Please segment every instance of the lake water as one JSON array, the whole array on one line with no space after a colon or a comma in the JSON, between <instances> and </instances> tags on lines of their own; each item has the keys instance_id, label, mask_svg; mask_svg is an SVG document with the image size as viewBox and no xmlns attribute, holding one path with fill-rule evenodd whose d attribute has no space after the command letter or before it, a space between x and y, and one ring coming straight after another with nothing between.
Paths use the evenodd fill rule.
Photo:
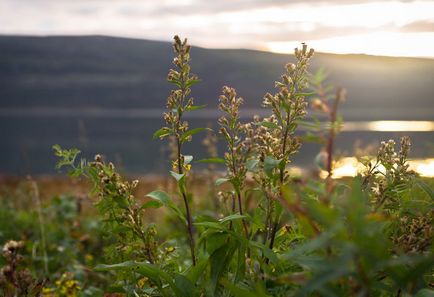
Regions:
<instances>
[{"instance_id":1,"label":"lake water","mask_svg":"<svg viewBox=\"0 0 434 297\"><path fill-rule=\"evenodd\" d=\"M135 174L164 173L170 165L167 159L167 149L164 142L152 139L152 134L164 124L161 116L164 110L158 109L139 110L135 109L110 110L94 109L84 110L34 108L30 109L0 109L0 174L23 175L28 174L56 174L54 167L56 160L52 153L51 146L56 143L66 148L75 147L82 149L84 157L90 158L97 153L103 153L127 172ZM392 138L398 141L400 136L409 135L412 139L413 144L411 156L415 158L429 158L434 156L434 121L350 121L345 123L343 131L338 137L336 143L336 152L342 155L351 156L356 146L363 147L370 146L377 147L380 141ZM320 148L317 144L303 144L299 154L294 157L294 164L303 167L311 167L314 159ZM220 114L217 110L203 110L188 119L191 127L206 127L210 123L214 123ZM185 154L194 154L196 159L207 157L201 143L202 135L198 134L194 137L193 142L186 145ZM241 116L245 121L253 114L265 115L266 109L244 110ZM224 143L219 143L219 153L224 152Z\"/></svg>"}]
</instances>

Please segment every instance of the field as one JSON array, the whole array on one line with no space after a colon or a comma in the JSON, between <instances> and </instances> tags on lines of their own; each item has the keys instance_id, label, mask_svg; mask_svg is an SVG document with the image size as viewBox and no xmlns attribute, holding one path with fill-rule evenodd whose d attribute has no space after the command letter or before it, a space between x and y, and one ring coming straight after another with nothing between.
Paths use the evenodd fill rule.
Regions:
<instances>
[{"instance_id":1,"label":"field","mask_svg":"<svg viewBox=\"0 0 434 297\"><path fill-rule=\"evenodd\" d=\"M351 153L361 164L357 175L338 178L339 136L344 126L340 110L348 93L343 87L330 84L328 72L321 67L311 72L311 62L316 58L314 50L302 43L295 51L291 62L284 62L273 88L266 91L261 104L264 115L251 118L243 114L244 101L233 86L221 86L218 104L218 120L209 127L201 127L193 115L205 112L207 107L193 98L192 90L202 84L189 58L205 54L205 50L192 51L187 41L175 36L173 44L174 58L167 75L167 101L157 107L165 110L160 123L152 122L153 141L165 141L158 168L168 171L162 175L153 164L146 167L152 174L134 176L103 151L91 157L77 148L52 143L49 148L56 161L49 165L65 175L21 178L3 177L0 181L0 243L3 247L0 262L0 294L5 297L22 296L72 297L77 296L218 296L251 297L280 296L434 296L433 216L434 180L410 168L411 155L426 137L419 133L412 139L401 134L395 140L387 139L370 147L356 147ZM293 161L309 145L314 166L298 168ZM193 153L199 145L191 145L193 138L201 143L200 157ZM134 145L134 140L124 140L124 146ZM156 154L148 154L155 164ZM408 59L408 65L418 64Z\"/></svg>"}]
</instances>

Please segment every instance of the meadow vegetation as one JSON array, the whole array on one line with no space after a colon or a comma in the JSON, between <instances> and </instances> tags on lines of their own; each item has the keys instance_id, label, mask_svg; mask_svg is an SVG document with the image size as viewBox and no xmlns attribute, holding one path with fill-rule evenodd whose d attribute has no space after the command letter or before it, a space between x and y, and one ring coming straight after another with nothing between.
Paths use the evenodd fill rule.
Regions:
<instances>
[{"instance_id":1,"label":"meadow vegetation","mask_svg":"<svg viewBox=\"0 0 434 297\"><path fill-rule=\"evenodd\" d=\"M90 161L79 158L79 150L52 146L59 159L58 168L66 168L72 178L83 178L91 184L91 196L96 197L95 213L83 215L76 197L61 196L43 204L39 198L37 185L32 181L29 191L36 202L35 209L17 209L7 197L2 197L0 241L3 245L0 276L0 293L4 296L223 296L246 297L289 296L433 296L433 199L432 180L423 179L407 167L411 144L409 137L400 138L398 147L393 140L382 142L376 154L359 157L365 169L356 177L342 180L333 179L334 141L343 122L337 110L345 97L345 91L328 84L324 69L311 76L307 70L315 52L304 44L294 52L295 62L285 65L282 76L275 83L275 92L264 94L263 107L269 110L269 117L255 117L249 122L241 122L239 114L244 101L233 87L224 86L217 106L222 114L218 121L219 129L214 135L210 128L190 127L185 115L206 108L192 100L191 89L200 81L190 68L190 47L186 41L175 36L173 45L175 57L167 79L174 86L166 101L167 110L163 116L166 125L154 133L154 139L167 140L172 148L170 177L175 186L157 189L142 197L137 196L138 179L131 181L120 174L114 164L97 155ZM291 173L291 160L306 140L323 144L323 149L314 160L326 173L325 178L296 176ZM185 150L184 144L205 133L205 142L210 158L198 160ZM204 181L208 189L198 192L194 190L194 167L200 163L209 164ZM223 156L219 157L215 149L216 133L227 145ZM308 110L316 115L314 120L305 121ZM301 124L310 131L303 135L297 132ZM224 176L219 174L217 167L226 168Z\"/></svg>"}]
</instances>

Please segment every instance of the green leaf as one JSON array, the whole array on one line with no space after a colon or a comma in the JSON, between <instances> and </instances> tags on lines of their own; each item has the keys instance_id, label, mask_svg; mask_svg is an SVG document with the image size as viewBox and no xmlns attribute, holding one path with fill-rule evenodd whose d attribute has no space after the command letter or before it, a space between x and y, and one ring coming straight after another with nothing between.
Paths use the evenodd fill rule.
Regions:
<instances>
[{"instance_id":1,"label":"green leaf","mask_svg":"<svg viewBox=\"0 0 434 297\"><path fill-rule=\"evenodd\" d=\"M199 83L200 81L200 79L192 79L188 80L185 86L188 88L195 84Z\"/></svg>"},{"instance_id":2,"label":"green leaf","mask_svg":"<svg viewBox=\"0 0 434 297\"><path fill-rule=\"evenodd\" d=\"M184 158L184 165L186 165L190 164L193 159L193 156L189 155L185 155Z\"/></svg>"},{"instance_id":3,"label":"green leaf","mask_svg":"<svg viewBox=\"0 0 434 297\"><path fill-rule=\"evenodd\" d=\"M143 204L142 203L141 209L152 208L160 208L163 204L155 200L151 200L149 201L148 201Z\"/></svg>"},{"instance_id":4,"label":"green leaf","mask_svg":"<svg viewBox=\"0 0 434 297\"><path fill-rule=\"evenodd\" d=\"M219 186L224 183L230 180L227 178L220 178L216 180L215 183L216 186Z\"/></svg>"},{"instance_id":5,"label":"green leaf","mask_svg":"<svg viewBox=\"0 0 434 297\"><path fill-rule=\"evenodd\" d=\"M63 149L57 144L56 144L52 146L55 155L61 159L56 163L56 168L59 169L64 166L70 166L74 167L75 160L77 156L80 152L81 151L75 148L74 148L67 150L68 149Z\"/></svg>"},{"instance_id":6,"label":"green leaf","mask_svg":"<svg viewBox=\"0 0 434 297\"><path fill-rule=\"evenodd\" d=\"M154 131L153 138L154 139L161 138L167 136L171 134L171 130L167 127L164 127L160 129L155 132Z\"/></svg>"},{"instance_id":7,"label":"green leaf","mask_svg":"<svg viewBox=\"0 0 434 297\"><path fill-rule=\"evenodd\" d=\"M327 246L333 237L337 232L343 228L342 223L337 223L336 225L324 232L319 235L315 238L297 246L293 249L286 252L281 255L280 260L283 261L297 261L297 259L300 255L311 253L317 250L325 250Z\"/></svg>"},{"instance_id":8,"label":"green leaf","mask_svg":"<svg viewBox=\"0 0 434 297\"><path fill-rule=\"evenodd\" d=\"M206 239L206 251L211 255L219 248L226 244L229 235L227 233L223 232L217 232L210 234Z\"/></svg>"},{"instance_id":9,"label":"green leaf","mask_svg":"<svg viewBox=\"0 0 434 297\"><path fill-rule=\"evenodd\" d=\"M220 230L225 230L225 228L223 226L216 222L206 221L202 222L199 222L193 223L193 225L198 226L206 227L211 229Z\"/></svg>"},{"instance_id":10,"label":"green leaf","mask_svg":"<svg viewBox=\"0 0 434 297\"><path fill-rule=\"evenodd\" d=\"M166 192L158 190L152 192L147 194L146 196L160 202L167 207L168 207L173 211L174 211L177 216L184 222L185 222L185 217L181 210L175 205Z\"/></svg>"},{"instance_id":11,"label":"green leaf","mask_svg":"<svg viewBox=\"0 0 434 297\"><path fill-rule=\"evenodd\" d=\"M246 163L246 167L249 171L253 171L259 162L259 160L255 159L251 159L253 160L248 160Z\"/></svg>"},{"instance_id":12,"label":"green leaf","mask_svg":"<svg viewBox=\"0 0 434 297\"><path fill-rule=\"evenodd\" d=\"M321 136L313 134L309 132L307 134L301 137L301 140L305 142L310 142L323 144L324 143L324 139Z\"/></svg>"},{"instance_id":13,"label":"green leaf","mask_svg":"<svg viewBox=\"0 0 434 297\"><path fill-rule=\"evenodd\" d=\"M217 287L218 280L220 279L229 263L236 249L234 241L229 241L229 242L216 250L210 257L211 276L212 290L214 295Z\"/></svg>"},{"instance_id":14,"label":"green leaf","mask_svg":"<svg viewBox=\"0 0 434 297\"><path fill-rule=\"evenodd\" d=\"M242 244L239 245L237 255L237 264L236 268L235 279L234 279L236 283L241 281L245 278L246 268L246 246L243 241Z\"/></svg>"},{"instance_id":15,"label":"green leaf","mask_svg":"<svg viewBox=\"0 0 434 297\"><path fill-rule=\"evenodd\" d=\"M425 191L432 200L434 200L434 192L432 188L420 179L415 179L416 184L424 191Z\"/></svg>"},{"instance_id":16,"label":"green leaf","mask_svg":"<svg viewBox=\"0 0 434 297\"><path fill-rule=\"evenodd\" d=\"M225 160L221 158L205 158L207 159L202 159L195 162L198 163L219 163L224 164L225 162Z\"/></svg>"},{"instance_id":17,"label":"green leaf","mask_svg":"<svg viewBox=\"0 0 434 297\"><path fill-rule=\"evenodd\" d=\"M256 124L259 125L263 126L267 128L273 129L277 129L279 126L275 123L266 121L262 121Z\"/></svg>"},{"instance_id":18,"label":"green leaf","mask_svg":"<svg viewBox=\"0 0 434 297\"><path fill-rule=\"evenodd\" d=\"M429 274L432 269L434 265L434 256L432 253L425 256L415 255L403 255L396 258L392 258L384 263L384 269L389 276L397 283L404 287L408 284L412 283L419 279L423 278L424 274Z\"/></svg>"},{"instance_id":19,"label":"green leaf","mask_svg":"<svg viewBox=\"0 0 434 297\"><path fill-rule=\"evenodd\" d=\"M173 203L170 198L168 194L166 192L158 190L157 190L147 194L146 196L158 201L159 201L165 205L167 205Z\"/></svg>"},{"instance_id":20,"label":"green leaf","mask_svg":"<svg viewBox=\"0 0 434 297\"><path fill-rule=\"evenodd\" d=\"M62 148L59 146L61 145L55 144L52 146L52 150L53 149L56 156L62 156Z\"/></svg>"},{"instance_id":21,"label":"green leaf","mask_svg":"<svg viewBox=\"0 0 434 297\"><path fill-rule=\"evenodd\" d=\"M197 295L192 293L195 291L195 287L193 283L186 277L180 274L177 274L174 278L174 286L177 288L178 292L177 296L182 297L190 297L195 295Z\"/></svg>"},{"instance_id":22,"label":"green leaf","mask_svg":"<svg viewBox=\"0 0 434 297\"><path fill-rule=\"evenodd\" d=\"M229 290L233 297L267 297L271 296L265 293L263 289L261 290L257 290L253 291L246 287L242 287L241 288L242 284L238 285L238 286L234 284L226 279L223 279L222 282L225 288Z\"/></svg>"},{"instance_id":23,"label":"green leaf","mask_svg":"<svg viewBox=\"0 0 434 297\"><path fill-rule=\"evenodd\" d=\"M192 266L185 272L185 276L194 284L196 284L200 276L204 275L205 271L206 267L207 269L209 259L206 256L205 258L199 259L196 264L196 266Z\"/></svg>"},{"instance_id":24,"label":"green leaf","mask_svg":"<svg viewBox=\"0 0 434 297\"><path fill-rule=\"evenodd\" d=\"M416 294L415 297L433 297L434 295L434 290L428 289L423 289L419 290Z\"/></svg>"},{"instance_id":25,"label":"green leaf","mask_svg":"<svg viewBox=\"0 0 434 297\"><path fill-rule=\"evenodd\" d=\"M133 271L147 277L156 284L159 288L163 287L160 280L164 280L178 297L191 297L193 292L194 288L193 284L184 276L177 274L174 279L166 272L158 268L154 265L145 262L127 261L126 262L115 264L109 265L101 264L95 267L95 271L111 271L115 270L122 271Z\"/></svg>"},{"instance_id":26,"label":"green leaf","mask_svg":"<svg viewBox=\"0 0 434 297\"><path fill-rule=\"evenodd\" d=\"M295 93L294 95L298 97L301 96L306 96L304 97L310 96L315 94L315 92L304 92L300 93Z\"/></svg>"},{"instance_id":27,"label":"green leaf","mask_svg":"<svg viewBox=\"0 0 434 297\"><path fill-rule=\"evenodd\" d=\"M277 160L270 156L266 156L264 162L264 169L265 173L269 176L273 175L272 174L273 169L277 168L280 164L282 160Z\"/></svg>"},{"instance_id":28,"label":"green leaf","mask_svg":"<svg viewBox=\"0 0 434 297\"><path fill-rule=\"evenodd\" d=\"M306 200L306 205L309 211L310 217L315 220L318 224L322 226L329 227L333 226L338 218L339 213L337 209L329 206L322 203L318 203L318 201L316 200Z\"/></svg>"},{"instance_id":29,"label":"green leaf","mask_svg":"<svg viewBox=\"0 0 434 297\"><path fill-rule=\"evenodd\" d=\"M320 122L304 121L299 120L297 122L300 126L310 130L317 131L321 130L321 124Z\"/></svg>"},{"instance_id":30,"label":"green leaf","mask_svg":"<svg viewBox=\"0 0 434 297\"><path fill-rule=\"evenodd\" d=\"M173 84L181 88L182 87L181 83L177 80L167 80L168 82Z\"/></svg>"},{"instance_id":31,"label":"green leaf","mask_svg":"<svg viewBox=\"0 0 434 297\"><path fill-rule=\"evenodd\" d=\"M181 135L181 139L180 137L181 142L185 142L189 136L191 136L195 134L204 130L207 130L207 128L194 128L196 129L192 129L187 131Z\"/></svg>"},{"instance_id":32,"label":"green leaf","mask_svg":"<svg viewBox=\"0 0 434 297\"><path fill-rule=\"evenodd\" d=\"M113 199L113 200L119 207L123 209L127 209L129 206L129 202L127 198L122 196L120 196Z\"/></svg>"},{"instance_id":33,"label":"green leaf","mask_svg":"<svg viewBox=\"0 0 434 297\"><path fill-rule=\"evenodd\" d=\"M220 223L224 223L230 221L238 220L242 219L246 219L250 217L246 215L234 214L233 214L228 216L227 216L219 220Z\"/></svg>"},{"instance_id":34,"label":"green leaf","mask_svg":"<svg viewBox=\"0 0 434 297\"><path fill-rule=\"evenodd\" d=\"M170 171L171 176L174 177L177 182L180 182L185 176L184 172L183 174L180 174L173 171Z\"/></svg>"},{"instance_id":35,"label":"green leaf","mask_svg":"<svg viewBox=\"0 0 434 297\"><path fill-rule=\"evenodd\" d=\"M152 265L145 262L127 261L125 262L110 265L104 264L100 264L95 267L96 271L128 271L133 270L147 277L156 283L160 282L160 273L159 269Z\"/></svg>"},{"instance_id":36,"label":"green leaf","mask_svg":"<svg viewBox=\"0 0 434 297\"><path fill-rule=\"evenodd\" d=\"M349 274L348 264L347 266L345 262L343 263L339 263L339 265L336 263L330 263L328 269L322 272L315 275L299 290L295 296L311 296L311 293L321 289L329 282L336 280L345 275Z\"/></svg>"},{"instance_id":37,"label":"green leaf","mask_svg":"<svg viewBox=\"0 0 434 297\"><path fill-rule=\"evenodd\" d=\"M279 260L274 252L269 248L265 245L261 243L253 241L249 241L249 245L258 249L261 250L265 257L269 259L271 262L272 263L276 265L279 263Z\"/></svg>"},{"instance_id":38,"label":"green leaf","mask_svg":"<svg viewBox=\"0 0 434 297\"><path fill-rule=\"evenodd\" d=\"M200 105L198 106L190 106L186 108L185 107L185 111L190 111L199 110L204 108L208 105Z\"/></svg>"}]
</instances>

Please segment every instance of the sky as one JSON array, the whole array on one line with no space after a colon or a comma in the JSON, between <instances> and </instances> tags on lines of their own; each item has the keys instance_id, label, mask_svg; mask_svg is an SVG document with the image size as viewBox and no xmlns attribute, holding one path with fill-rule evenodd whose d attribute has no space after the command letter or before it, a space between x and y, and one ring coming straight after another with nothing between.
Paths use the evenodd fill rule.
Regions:
<instances>
[{"instance_id":1,"label":"sky","mask_svg":"<svg viewBox=\"0 0 434 297\"><path fill-rule=\"evenodd\" d=\"M209 48L248 48L289 54L301 42L306 42L317 51L333 53L359 53L375 55L421 57L434 58L434 1L384 1L331 0L156 0L0 0L0 34L41 35L89 35L96 34L170 41L174 34L189 38L191 44Z\"/></svg>"}]
</instances>

